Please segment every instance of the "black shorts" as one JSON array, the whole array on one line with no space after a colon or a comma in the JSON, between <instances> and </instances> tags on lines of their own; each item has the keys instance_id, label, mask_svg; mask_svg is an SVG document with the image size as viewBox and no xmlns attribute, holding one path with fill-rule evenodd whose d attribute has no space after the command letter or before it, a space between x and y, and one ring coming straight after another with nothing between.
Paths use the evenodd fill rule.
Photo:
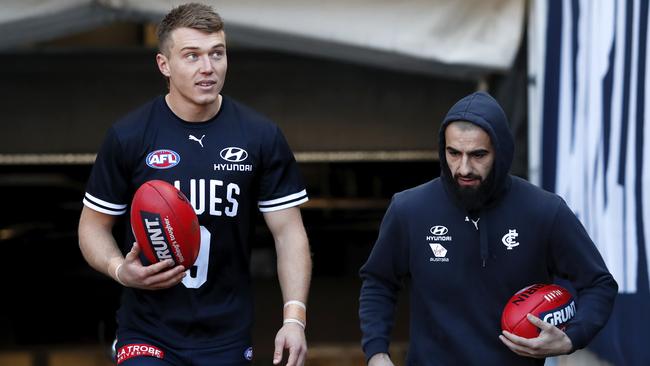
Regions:
<instances>
[{"instance_id":1,"label":"black shorts","mask_svg":"<svg viewBox=\"0 0 650 366\"><path fill-rule=\"evenodd\" d=\"M236 340L231 343L218 345L214 347L196 348L173 348L163 342L140 335L134 334L130 331L127 336L119 334L115 345L117 365L124 366L182 366L186 365L199 366L250 366L253 358L253 352L250 339Z\"/></svg>"}]
</instances>

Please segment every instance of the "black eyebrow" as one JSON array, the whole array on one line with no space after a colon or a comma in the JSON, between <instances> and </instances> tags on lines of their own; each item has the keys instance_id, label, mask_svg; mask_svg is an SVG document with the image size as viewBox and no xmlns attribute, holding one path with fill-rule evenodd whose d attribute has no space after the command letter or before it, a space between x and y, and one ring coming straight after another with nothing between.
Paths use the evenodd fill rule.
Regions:
<instances>
[{"instance_id":1,"label":"black eyebrow","mask_svg":"<svg viewBox=\"0 0 650 366\"><path fill-rule=\"evenodd\" d=\"M473 150L468 152L468 154L472 155L479 154L485 154L489 153L489 150L481 148L479 149ZM450 152L460 152L460 151L450 146L446 146L446 150Z\"/></svg>"}]
</instances>

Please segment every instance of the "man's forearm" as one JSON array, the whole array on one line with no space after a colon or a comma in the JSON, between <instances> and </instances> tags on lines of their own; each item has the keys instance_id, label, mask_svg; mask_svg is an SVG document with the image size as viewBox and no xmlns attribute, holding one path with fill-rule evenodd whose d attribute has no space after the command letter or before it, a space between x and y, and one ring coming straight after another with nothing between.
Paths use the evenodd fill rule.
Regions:
<instances>
[{"instance_id":1,"label":"man's forearm","mask_svg":"<svg viewBox=\"0 0 650 366\"><path fill-rule=\"evenodd\" d=\"M293 238L291 243L282 245L283 249L278 250L277 257L277 263L278 277L282 291L284 302L294 300L306 303L308 294L311 277L312 264L306 237L302 238Z\"/></svg>"},{"instance_id":2,"label":"man's forearm","mask_svg":"<svg viewBox=\"0 0 650 366\"><path fill-rule=\"evenodd\" d=\"M308 240L302 221L299 208L295 207L283 210L265 213L264 218L272 234L274 239L277 257L277 264L278 276L283 295L284 302L293 300L297 301L306 302L308 294L312 266Z\"/></svg>"},{"instance_id":3,"label":"man's forearm","mask_svg":"<svg viewBox=\"0 0 650 366\"><path fill-rule=\"evenodd\" d=\"M78 235L79 233L79 245L83 256L90 266L96 270L116 280L115 269L124 259L112 234L113 218L93 211L85 206L80 217Z\"/></svg>"}]
</instances>

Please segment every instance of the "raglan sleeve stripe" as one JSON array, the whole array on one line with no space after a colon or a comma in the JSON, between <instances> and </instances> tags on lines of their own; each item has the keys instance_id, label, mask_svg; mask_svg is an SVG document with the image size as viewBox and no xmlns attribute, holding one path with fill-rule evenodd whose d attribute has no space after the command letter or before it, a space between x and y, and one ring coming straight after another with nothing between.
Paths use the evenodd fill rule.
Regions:
<instances>
[{"instance_id":1,"label":"raglan sleeve stripe","mask_svg":"<svg viewBox=\"0 0 650 366\"><path fill-rule=\"evenodd\" d=\"M307 192L304 188L302 191L288 195L283 197L270 200L262 201L258 201L258 207L261 212L270 212L284 209L300 205L308 200Z\"/></svg>"},{"instance_id":2,"label":"raglan sleeve stripe","mask_svg":"<svg viewBox=\"0 0 650 366\"><path fill-rule=\"evenodd\" d=\"M127 204L116 204L105 201L95 197L92 195L86 192L83 201L84 205L94 210L105 214L117 216L126 213Z\"/></svg>"}]
</instances>

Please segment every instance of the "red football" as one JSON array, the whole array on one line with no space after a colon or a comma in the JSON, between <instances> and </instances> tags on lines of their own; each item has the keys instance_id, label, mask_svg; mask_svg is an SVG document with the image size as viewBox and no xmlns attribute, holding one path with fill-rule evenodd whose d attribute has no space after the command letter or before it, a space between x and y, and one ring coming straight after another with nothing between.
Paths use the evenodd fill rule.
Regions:
<instances>
[{"instance_id":1,"label":"red football","mask_svg":"<svg viewBox=\"0 0 650 366\"><path fill-rule=\"evenodd\" d=\"M525 338L534 338L538 336L540 332L538 328L528 321L527 314L531 313L544 321L564 330L567 323L575 316L576 310L576 304L570 292L566 289L560 286L553 284L534 284L518 291L508 302L504 308L501 320L501 328L510 332Z\"/></svg>"},{"instance_id":2,"label":"red football","mask_svg":"<svg viewBox=\"0 0 650 366\"><path fill-rule=\"evenodd\" d=\"M192 206L183 193L170 184L160 180L152 180L141 185L136 192L132 201L130 216L133 233L144 255L151 264L170 258L177 264L182 264L186 269L193 265L198 255L200 246L200 229L198 219Z\"/></svg>"}]
</instances>

